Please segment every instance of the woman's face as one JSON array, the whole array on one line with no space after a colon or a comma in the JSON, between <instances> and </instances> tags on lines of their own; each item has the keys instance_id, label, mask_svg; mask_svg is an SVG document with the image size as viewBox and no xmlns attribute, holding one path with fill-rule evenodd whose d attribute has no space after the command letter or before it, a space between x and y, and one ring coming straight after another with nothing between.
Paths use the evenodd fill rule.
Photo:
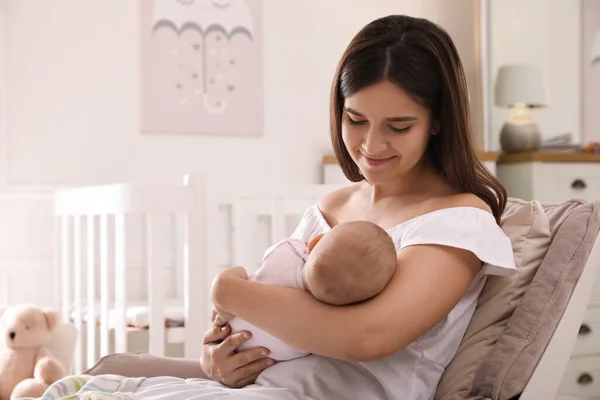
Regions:
<instances>
[{"instance_id":1,"label":"woman's face","mask_svg":"<svg viewBox=\"0 0 600 400\"><path fill-rule=\"evenodd\" d=\"M390 81L384 81L368 87L345 99L342 122L342 138L350 155L367 181L375 184L387 182L401 178L415 166L423 157L432 131L430 111L417 102L404 90Z\"/></svg>"}]
</instances>

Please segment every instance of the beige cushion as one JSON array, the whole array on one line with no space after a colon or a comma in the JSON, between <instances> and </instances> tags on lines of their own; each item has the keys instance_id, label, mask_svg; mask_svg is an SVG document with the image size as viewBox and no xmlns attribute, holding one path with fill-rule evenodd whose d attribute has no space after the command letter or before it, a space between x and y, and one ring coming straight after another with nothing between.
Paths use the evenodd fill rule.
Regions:
<instances>
[{"instance_id":1,"label":"beige cushion","mask_svg":"<svg viewBox=\"0 0 600 400\"><path fill-rule=\"evenodd\" d=\"M587 204L586 200L578 199L572 199L561 202L540 202L548 218L550 225L551 235L553 239L562 224L570 215L572 211L583 205ZM517 209L530 202L521 199L513 198L509 198L506 209L504 213L504 217L511 216Z\"/></svg>"},{"instance_id":2,"label":"beige cushion","mask_svg":"<svg viewBox=\"0 0 600 400\"><path fill-rule=\"evenodd\" d=\"M544 207L557 228L553 233L553 241L531 284L498 340L477 369L473 383L472 392L476 398L507 399L515 397L523 391L558 323L563 313L581 273L586 265L600 228L599 201L585 204L580 203L575 207L552 204ZM571 206L579 201L570 201Z\"/></svg>"},{"instance_id":3,"label":"beige cushion","mask_svg":"<svg viewBox=\"0 0 600 400\"><path fill-rule=\"evenodd\" d=\"M436 399L449 399L470 398L473 379L478 366L495 343L507 324L508 320L520 301L526 288L530 284L550 245L551 238L549 221L540 203L535 200L512 209L511 215L503 221L502 228L511 241L518 273L508 276L489 276L479 299L478 307L473 316L457 353L443 375L437 390Z\"/></svg>"}]
</instances>

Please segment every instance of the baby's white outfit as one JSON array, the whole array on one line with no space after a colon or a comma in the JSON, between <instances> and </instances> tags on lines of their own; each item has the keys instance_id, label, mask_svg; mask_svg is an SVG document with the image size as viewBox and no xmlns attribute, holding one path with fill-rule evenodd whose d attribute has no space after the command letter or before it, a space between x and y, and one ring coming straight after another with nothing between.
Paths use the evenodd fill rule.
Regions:
<instances>
[{"instance_id":1,"label":"baby's white outfit","mask_svg":"<svg viewBox=\"0 0 600 400\"><path fill-rule=\"evenodd\" d=\"M302 279L302 269L308 256L308 249L305 242L296 238L291 238L282 241L270 247L265 253L261 266L254 275L249 276L249 280L265 284L276 285L296 288L304 290ZM238 351L251 348L263 346L270 350L270 358L280 361L301 357L310 354L284 342L261 329L240 318L236 317L229 322L233 333L245 330L251 332L252 337L238 347Z\"/></svg>"}]
</instances>

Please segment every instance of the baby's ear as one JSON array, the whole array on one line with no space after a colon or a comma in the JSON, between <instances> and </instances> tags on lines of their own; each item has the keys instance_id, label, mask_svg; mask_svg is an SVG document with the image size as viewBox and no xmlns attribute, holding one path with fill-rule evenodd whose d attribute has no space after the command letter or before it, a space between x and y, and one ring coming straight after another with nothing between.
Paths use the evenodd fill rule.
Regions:
<instances>
[{"instance_id":1,"label":"baby's ear","mask_svg":"<svg viewBox=\"0 0 600 400\"><path fill-rule=\"evenodd\" d=\"M323 233L316 235L309 243L308 246L308 251L311 252L312 250L324 235Z\"/></svg>"}]
</instances>

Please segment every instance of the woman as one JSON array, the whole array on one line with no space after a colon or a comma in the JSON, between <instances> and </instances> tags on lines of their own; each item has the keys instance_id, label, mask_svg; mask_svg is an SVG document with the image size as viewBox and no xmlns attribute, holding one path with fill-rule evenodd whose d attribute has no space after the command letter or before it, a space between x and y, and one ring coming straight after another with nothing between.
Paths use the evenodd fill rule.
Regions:
<instances>
[{"instance_id":1,"label":"woman","mask_svg":"<svg viewBox=\"0 0 600 400\"><path fill-rule=\"evenodd\" d=\"M206 336L202 367L209 377L235 388L252 383L271 361L260 353L265 349L234 353L235 347L244 340L242 334L228 336L227 318L237 315L294 345L320 356L360 364L364 375L375 377L372 387L391 399L401 393L403 398L430 398L445 367L453 356L474 310L486 273L509 273L514 270L511 245L497 225L506 204L506 193L500 184L478 161L472 147L467 88L458 53L449 36L429 21L402 16L389 16L370 23L353 39L338 65L331 93L331 133L335 153L347 178L356 183L327 196L307 212L296 234L307 239L339 223L361 219L372 221L389 231L397 244L398 270L387 288L376 298L360 305L338 308L319 303L306 293L286 288L260 285L246 280L242 269L227 270L218 277L213 288L213 303L226 316L216 316L216 326ZM484 261L495 266L482 270Z\"/></svg>"},{"instance_id":2,"label":"woman","mask_svg":"<svg viewBox=\"0 0 600 400\"><path fill-rule=\"evenodd\" d=\"M454 355L472 315L487 274L508 274L515 270L511 244L498 225L507 200L504 189L476 158L471 141L467 88L458 53L447 33L429 21L405 16L388 16L369 23L354 37L338 65L331 92L331 132L334 149L344 173L354 184L328 195L307 211L295 234L307 240L339 223L355 220L370 220L388 231L397 247L397 270L382 294L359 305L336 307L320 303L305 292L289 288L263 285L248 281L242 268L232 268L220 274L213 284L212 298L218 312L213 315L214 328L206 333L201 364L205 377L217 382L201 385L208 399L211 390L227 391L226 387L245 387L234 395L240 398L321 399L432 399L442 373ZM295 346L314 354L303 358L275 364L268 358L268 349L258 348L236 353L235 349L245 340L244 333L231 335L227 322L234 314ZM140 394L160 394L160 377L142 384Z\"/></svg>"}]
</instances>

